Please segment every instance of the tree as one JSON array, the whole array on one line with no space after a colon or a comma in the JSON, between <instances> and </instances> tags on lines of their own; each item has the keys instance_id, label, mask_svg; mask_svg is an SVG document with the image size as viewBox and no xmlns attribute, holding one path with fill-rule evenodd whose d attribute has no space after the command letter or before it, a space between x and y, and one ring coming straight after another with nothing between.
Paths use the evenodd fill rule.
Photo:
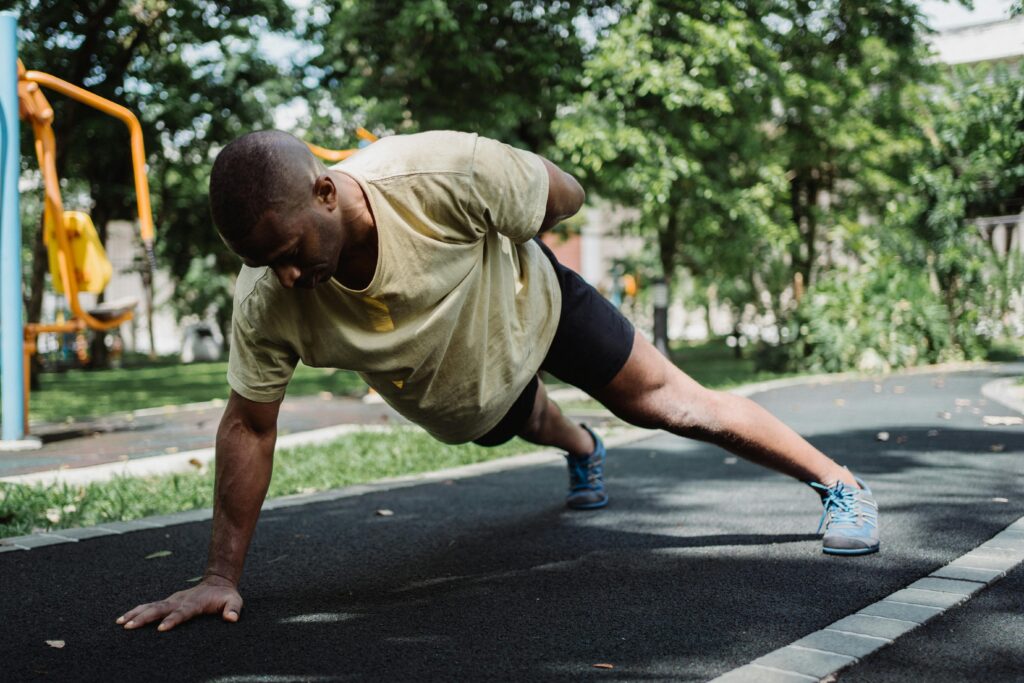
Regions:
<instances>
[{"instance_id":1,"label":"tree","mask_svg":"<svg viewBox=\"0 0 1024 683\"><path fill-rule=\"evenodd\" d=\"M950 319L952 340L970 355L977 354L985 344L980 331L987 337L1004 331L1000 329L979 330L980 323L1000 320L1007 310L1012 293L1022 294L1020 283L1022 268L1020 254L997 256L981 240L971 218L1020 214L1024 208L1024 71L1019 65L955 69L932 98L927 115L920 120L921 137L930 141L913 174L913 192L906 205L906 222L914 236L920 241L930 267L934 270Z\"/></svg>"},{"instance_id":2,"label":"tree","mask_svg":"<svg viewBox=\"0 0 1024 683\"><path fill-rule=\"evenodd\" d=\"M317 136L344 146L348 140L329 111L348 119L405 132L436 129L470 130L540 152L551 142L550 126L559 106L577 91L585 41L578 27L611 2L591 0L565 0L553 3L536 0L489 0L485 2L460 2L456 0L412 0L398 4L379 0L327 0L309 20L303 37L322 49L302 71L315 112L312 126Z\"/></svg>"},{"instance_id":3,"label":"tree","mask_svg":"<svg viewBox=\"0 0 1024 683\"><path fill-rule=\"evenodd\" d=\"M283 31L292 27L292 13L285 0L255 0L250 2L90 0L72 3L30 0L3 4L19 11L20 55L28 68L46 71L130 108L139 116L145 136L157 233L157 253L177 280L185 276L193 259L215 252L220 268L235 270L237 266L218 239L207 216L206 179L215 149L245 131L271 125L280 69L260 56L257 36L268 31ZM53 94L60 175L83 184L95 223L103 236L109 219L134 217L134 196L126 131L118 121ZM22 140L24 165L33 166L30 135ZM44 260L37 257L33 268L45 268ZM38 319L39 309L29 311L29 320Z\"/></svg>"},{"instance_id":4,"label":"tree","mask_svg":"<svg viewBox=\"0 0 1024 683\"><path fill-rule=\"evenodd\" d=\"M563 111L555 126L561 156L602 196L640 209L639 227L655 238L663 276L670 281L679 265L700 278L740 277L749 285L751 256L779 236L780 223L773 214L773 200L782 190L783 171L769 148L767 123L779 75L775 57L757 32L755 24L738 3L686 3L639 0L625 5L617 21L603 33L584 66L584 93Z\"/></svg>"},{"instance_id":5,"label":"tree","mask_svg":"<svg viewBox=\"0 0 1024 683\"><path fill-rule=\"evenodd\" d=\"M814 283L818 267L828 265L819 252L824 239L842 240L847 230L857 231L864 218L882 216L886 201L905 187L918 141L914 119L917 112L910 98L920 84L935 81L922 35L927 31L916 2L881 0L853 3L842 0L782 0L772 3L762 25L786 75L778 99L778 149L785 157L791 218L800 240L792 245L791 255L796 271L808 286Z\"/></svg>"}]
</instances>

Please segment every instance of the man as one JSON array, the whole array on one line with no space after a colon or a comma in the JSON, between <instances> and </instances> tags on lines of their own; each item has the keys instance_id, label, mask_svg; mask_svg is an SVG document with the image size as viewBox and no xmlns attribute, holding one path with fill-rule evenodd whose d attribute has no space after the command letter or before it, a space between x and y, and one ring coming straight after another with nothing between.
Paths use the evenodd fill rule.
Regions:
<instances>
[{"instance_id":1,"label":"man","mask_svg":"<svg viewBox=\"0 0 1024 683\"><path fill-rule=\"evenodd\" d=\"M601 508L609 501L603 482L604 446L591 429L568 420L550 399L537 375L541 369L590 393L618 416L630 423L707 441L812 485L823 497L824 552L860 555L878 550L877 506L864 484L756 404L744 398L705 389L665 359L615 309L533 237L579 211L585 194L575 179L542 157L469 133L435 132L386 138L327 170L298 139L279 131L264 131L236 139L219 154L210 179L212 217L224 241L245 263L236 286L228 379L232 392L218 431L214 516L207 570L201 583L160 602L138 605L116 621L131 629L159 620L159 630L167 630L201 613L220 613L226 621L237 621L243 602L236 588L271 473L278 410L295 363L356 370L395 409L442 441L497 445L515 436L566 451L570 477L567 505L579 509Z\"/></svg>"}]
</instances>

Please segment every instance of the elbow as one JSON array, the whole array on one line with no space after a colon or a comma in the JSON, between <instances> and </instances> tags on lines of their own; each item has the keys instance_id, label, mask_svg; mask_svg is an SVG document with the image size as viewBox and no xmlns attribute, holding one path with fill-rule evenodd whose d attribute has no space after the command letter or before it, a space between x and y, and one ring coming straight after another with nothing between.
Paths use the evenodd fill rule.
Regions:
<instances>
[{"instance_id":1,"label":"elbow","mask_svg":"<svg viewBox=\"0 0 1024 683\"><path fill-rule=\"evenodd\" d=\"M576 179L576 178L570 175L571 182L574 187L574 193L575 195L573 209L570 215L574 215L579 212L586 200L586 193L583 187Z\"/></svg>"}]
</instances>

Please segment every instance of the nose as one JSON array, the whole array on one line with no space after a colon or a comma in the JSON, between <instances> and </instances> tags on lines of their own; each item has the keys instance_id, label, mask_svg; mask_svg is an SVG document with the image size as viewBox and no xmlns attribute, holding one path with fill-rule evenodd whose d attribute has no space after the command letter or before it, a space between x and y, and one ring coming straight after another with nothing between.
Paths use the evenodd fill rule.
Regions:
<instances>
[{"instance_id":1,"label":"nose","mask_svg":"<svg viewBox=\"0 0 1024 683\"><path fill-rule=\"evenodd\" d=\"M301 277L301 271L295 266L289 265L273 267L273 269L281 284L286 288L292 288L297 280Z\"/></svg>"}]
</instances>

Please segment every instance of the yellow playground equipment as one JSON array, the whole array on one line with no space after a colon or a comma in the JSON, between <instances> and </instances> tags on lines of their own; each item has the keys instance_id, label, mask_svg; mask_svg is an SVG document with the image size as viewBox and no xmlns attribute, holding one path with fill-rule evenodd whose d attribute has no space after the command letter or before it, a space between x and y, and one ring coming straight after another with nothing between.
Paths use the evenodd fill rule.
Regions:
<instances>
[{"instance_id":1,"label":"yellow playground equipment","mask_svg":"<svg viewBox=\"0 0 1024 683\"><path fill-rule=\"evenodd\" d=\"M133 113L124 107L49 74L26 69L19 59L18 66L19 115L31 123L35 142L35 150L44 184L44 242L48 251L50 269L56 291L65 295L72 317L64 322L46 323L29 323L24 326L24 432L29 433L28 425L31 359L37 349L37 339L39 334L79 332L87 328L103 331L115 328L133 317L137 301L133 300L105 304L85 309L79 299L80 292L101 293L111 277L112 267L89 215L76 211L64 211L56 165L56 143L53 127L54 113L40 86L50 89L119 119L127 125L129 131L140 231L150 269L150 282L155 263L153 248L154 234L141 126Z\"/></svg>"},{"instance_id":2,"label":"yellow playground equipment","mask_svg":"<svg viewBox=\"0 0 1024 683\"><path fill-rule=\"evenodd\" d=\"M49 264L55 290L66 298L71 314L70 319L53 323L29 323L24 326L24 433L29 434L30 359L37 352L37 336L46 333L75 333L88 329L103 331L114 329L133 317L137 301L133 299L103 304L85 309L79 299L80 292L100 294L112 276L112 266L90 217L80 211L64 211L56 167L56 143L53 127L54 112L42 91L41 86L59 93L121 120L128 126L140 232L149 267L148 280L151 288L156 265L153 248L154 231L146 171L142 129L135 115L126 108L47 73L28 69L18 60L18 83L19 115L31 123L35 141L35 150L44 184L44 242L48 250ZM307 143L313 154L327 161L338 162L354 154L358 149L334 150ZM363 128L357 128L356 135L367 143L375 142L378 138Z\"/></svg>"}]
</instances>

